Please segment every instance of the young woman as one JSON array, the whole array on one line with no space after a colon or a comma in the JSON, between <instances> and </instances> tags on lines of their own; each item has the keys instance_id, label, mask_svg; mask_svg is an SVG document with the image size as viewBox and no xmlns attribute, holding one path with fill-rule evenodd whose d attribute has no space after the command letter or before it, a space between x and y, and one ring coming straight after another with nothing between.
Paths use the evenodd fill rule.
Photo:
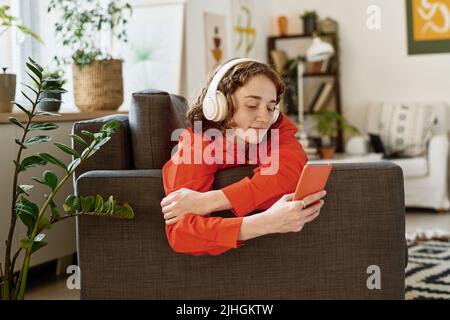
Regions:
<instances>
[{"instance_id":1,"label":"young woman","mask_svg":"<svg viewBox=\"0 0 450 320\"><path fill-rule=\"evenodd\" d=\"M324 196L325 192L312 195L300 201L292 201L292 196L303 168L307 161L306 155L296 137L297 127L284 115L279 112L278 104L286 88L279 76L270 66L251 59L234 59L219 67L187 114L191 127L185 130L179 140L178 149L163 167L163 180L166 196L161 202L162 212L166 221L166 232L169 243L175 252L197 255L207 254L217 255L242 245L243 241L268 234L301 231L304 225L317 217L324 202L320 200L317 204L307 207ZM256 165L252 178L245 178L219 190L211 190L215 174L218 170L242 165L241 158ZM230 210L237 216L233 218L210 217L211 212ZM267 150L268 157L257 155L250 156L250 148L255 147ZM262 172L269 166L274 166L277 172L269 174ZM252 215L246 216L257 209L266 211ZM212 138L207 134L212 130L217 134ZM196 129L200 123L202 131Z\"/></svg>"}]
</instances>

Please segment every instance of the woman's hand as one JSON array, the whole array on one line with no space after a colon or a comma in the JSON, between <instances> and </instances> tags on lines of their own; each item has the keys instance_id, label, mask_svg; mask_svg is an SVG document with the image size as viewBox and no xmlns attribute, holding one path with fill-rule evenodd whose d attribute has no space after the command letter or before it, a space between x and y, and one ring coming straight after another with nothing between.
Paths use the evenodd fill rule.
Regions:
<instances>
[{"instance_id":1,"label":"woman's hand","mask_svg":"<svg viewBox=\"0 0 450 320\"><path fill-rule=\"evenodd\" d=\"M302 200L296 201L292 201L294 194L286 194L270 208L263 213L266 215L267 223L271 226L271 233L277 233L298 232L302 230L305 224L314 220L319 214L324 202L321 198L325 196L326 192L319 192L308 196Z\"/></svg>"},{"instance_id":2,"label":"woman's hand","mask_svg":"<svg viewBox=\"0 0 450 320\"><path fill-rule=\"evenodd\" d=\"M166 224L172 224L177 222L181 219L184 214L191 213L201 215L205 215L211 212L209 206L210 203L207 199L207 193L200 192L192 190L186 188L182 188L178 190L171 193L164 198L161 202L162 212L166 221Z\"/></svg>"}]
</instances>

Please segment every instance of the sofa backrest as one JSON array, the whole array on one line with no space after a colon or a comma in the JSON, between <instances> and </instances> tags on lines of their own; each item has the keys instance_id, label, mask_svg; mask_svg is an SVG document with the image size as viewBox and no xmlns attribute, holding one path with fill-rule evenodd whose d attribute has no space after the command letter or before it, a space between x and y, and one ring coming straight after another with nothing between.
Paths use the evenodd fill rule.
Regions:
<instances>
[{"instance_id":1,"label":"sofa backrest","mask_svg":"<svg viewBox=\"0 0 450 320\"><path fill-rule=\"evenodd\" d=\"M160 169L170 157L172 149L176 145L177 141L171 141L171 136L174 129L186 127L185 114L187 107L186 100L180 96L169 94L167 92L156 90L146 90L137 92L132 94L132 101L129 114L129 120L134 166L135 169Z\"/></svg>"}]
</instances>

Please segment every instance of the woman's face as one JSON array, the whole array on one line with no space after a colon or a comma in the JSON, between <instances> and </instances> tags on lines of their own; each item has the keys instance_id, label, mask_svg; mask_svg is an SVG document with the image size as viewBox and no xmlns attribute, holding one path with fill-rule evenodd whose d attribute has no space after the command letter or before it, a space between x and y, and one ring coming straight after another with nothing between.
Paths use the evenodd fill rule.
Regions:
<instances>
[{"instance_id":1,"label":"woman's face","mask_svg":"<svg viewBox=\"0 0 450 320\"><path fill-rule=\"evenodd\" d=\"M274 115L277 97L277 93L275 85L269 78L264 75L257 75L252 78L243 86L236 90L232 97L233 103L236 109L232 120L235 125L234 129L243 129L237 131L237 135L249 143L260 143L266 134L272 123ZM248 134L242 135L243 132Z\"/></svg>"}]
</instances>

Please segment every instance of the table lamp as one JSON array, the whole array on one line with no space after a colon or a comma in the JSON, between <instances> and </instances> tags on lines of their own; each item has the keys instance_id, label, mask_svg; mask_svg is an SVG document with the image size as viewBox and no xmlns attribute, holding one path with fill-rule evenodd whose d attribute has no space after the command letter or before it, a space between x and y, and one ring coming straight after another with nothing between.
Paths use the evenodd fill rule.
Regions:
<instances>
[{"instance_id":1,"label":"table lamp","mask_svg":"<svg viewBox=\"0 0 450 320\"><path fill-rule=\"evenodd\" d=\"M316 36L314 36L311 46L307 49L306 57L307 61L312 62L316 62L328 59L334 55L335 51L333 47L330 43L323 41L320 37Z\"/></svg>"}]
</instances>

